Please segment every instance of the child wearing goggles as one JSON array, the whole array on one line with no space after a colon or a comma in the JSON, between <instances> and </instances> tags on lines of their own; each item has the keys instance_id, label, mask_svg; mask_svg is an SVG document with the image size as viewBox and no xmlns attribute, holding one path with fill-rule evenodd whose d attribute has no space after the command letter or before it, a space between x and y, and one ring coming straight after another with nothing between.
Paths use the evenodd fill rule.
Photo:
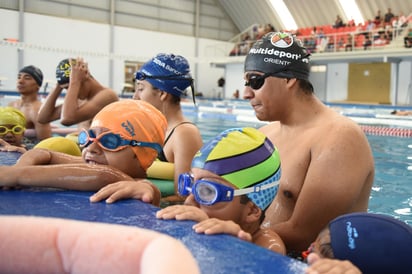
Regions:
<instances>
[{"instance_id":1,"label":"child wearing goggles","mask_svg":"<svg viewBox=\"0 0 412 274\"><path fill-rule=\"evenodd\" d=\"M0 186L29 186L51 187L85 191L96 191L106 185L121 181L127 181L137 186L133 197L159 205L160 197L160 191L147 180L134 181L134 178L146 178L146 170L154 161L162 147L165 132L167 125L165 117L155 108L146 102L127 99L110 104L102 109L93 119L90 129L82 131L79 136L79 144L83 148L81 157L66 154L41 148L35 148L25 153L14 166L1 166L0 171L2 175L0 179Z\"/></svg>"},{"instance_id":2,"label":"child wearing goggles","mask_svg":"<svg viewBox=\"0 0 412 274\"><path fill-rule=\"evenodd\" d=\"M184 205L175 205L164 208L157 212L156 217L163 219L190 220L198 222L193 228L198 233L210 234L227 233L285 255L285 247L280 237L273 231L260 227L266 209L270 204L276 195L281 173L279 155L277 150L269 140L259 131L253 128L234 128L223 132L204 145L193 159L191 173L185 173L180 175L178 183L178 190L181 195L187 196Z\"/></svg>"},{"instance_id":3,"label":"child wearing goggles","mask_svg":"<svg viewBox=\"0 0 412 274\"><path fill-rule=\"evenodd\" d=\"M26 149L23 141L25 129L26 121L25 117L23 113L17 109L13 107L0 107L0 151L14 151L22 153L26 153Z\"/></svg>"}]
</instances>

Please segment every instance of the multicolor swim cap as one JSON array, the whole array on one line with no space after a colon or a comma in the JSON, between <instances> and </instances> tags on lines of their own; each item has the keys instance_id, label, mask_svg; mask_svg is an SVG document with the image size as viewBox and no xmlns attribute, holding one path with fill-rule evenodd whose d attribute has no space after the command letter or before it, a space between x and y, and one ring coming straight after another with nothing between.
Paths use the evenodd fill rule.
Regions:
<instances>
[{"instance_id":1,"label":"multicolor swim cap","mask_svg":"<svg viewBox=\"0 0 412 274\"><path fill-rule=\"evenodd\" d=\"M43 74L41 70L39 68L32 65L24 67L18 72L21 73L26 73L30 75L36 82L39 87L43 86L42 85L43 79Z\"/></svg>"},{"instance_id":2,"label":"multicolor swim cap","mask_svg":"<svg viewBox=\"0 0 412 274\"><path fill-rule=\"evenodd\" d=\"M257 41L249 51L245 61L244 70L245 72L252 71L258 71L264 73L270 73L276 77L294 78L308 80L310 71L309 58L310 54L299 39L297 39L295 35L283 32L270 32L261 39Z\"/></svg>"},{"instance_id":3,"label":"multicolor swim cap","mask_svg":"<svg viewBox=\"0 0 412 274\"><path fill-rule=\"evenodd\" d=\"M405 223L390 216L370 213L351 213L339 217L330 222L329 227L331 240L331 244L335 258L343 260L349 260L360 269L362 273L409 273L412 269L412 262L411 258L412 250L412 227Z\"/></svg>"},{"instance_id":4,"label":"multicolor swim cap","mask_svg":"<svg viewBox=\"0 0 412 274\"><path fill-rule=\"evenodd\" d=\"M23 113L19 110L13 107L0 107L0 125L19 125L24 128L26 127L26 119Z\"/></svg>"},{"instance_id":5,"label":"multicolor swim cap","mask_svg":"<svg viewBox=\"0 0 412 274\"><path fill-rule=\"evenodd\" d=\"M34 148L40 148L47 149L53 151L61 152L67 154L75 156L81 156L81 151L78 145L73 141L67 138L61 136L57 136L55 137L51 137L43 140L34 146Z\"/></svg>"},{"instance_id":6,"label":"multicolor swim cap","mask_svg":"<svg viewBox=\"0 0 412 274\"><path fill-rule=\"evenodd\" d=\"M139 71L137 71L135 76L136 80L146 80L154 87L163 91L165 91L178 97L186 96L186 89L190 86L192 86L193 80L190 73L190 69L188 61L182 56L178 55L161 53L156 56L144 64Z\"/></svg>"},{"instance_id":7,"label":"multicolor swim cap","mask_svg":"<svg viewBox=\"0 0 412 274\"><path fill-rule=\"evenodd\" d=\"M71 66L70 59L62 59L64 60L60 61L56 68L56 79L59 85L63 85L68 83L70 82Z\"/></svg>"},{"instance_id":8,"label":"multicolor swim cap","mask_svg":"<svg viewBox=\"0 0 412 274\"><path fill-rule=\"evenodd\" d=\"M257 129L246 127L229 129L224 131L205 144L195 156L192 162L192 167L207 170L220 176L238 188L241 189L253 186L263 186L272 182L280 180L281 175L280 160L278 151L267 137ZM276 186L257 192L246 194L250 200L263 210L267 208L273 200L277 192L278 185L274 185Z\"/></svg>"},{"instance_id":9,"label":"multicolor swim cap","mask_svg":"<svg viewBox=\"0 0 412 274\"><path fill-rule=\"evenodd\" d=\"M90 128L99 127L107 128L114 133L120 134L122 138L129 140L135 140L139 141L157 143L163 146L165 134L167 127L167 123L166 119L162 113L149 103L139 100L125 99L110 104L104 107L94 118L90 127ZM151 148L135 146L137 147L131 147L136 155L143 169L145 170L150 166L157 156L157 151Z\"/></svg>"}]
</instances>

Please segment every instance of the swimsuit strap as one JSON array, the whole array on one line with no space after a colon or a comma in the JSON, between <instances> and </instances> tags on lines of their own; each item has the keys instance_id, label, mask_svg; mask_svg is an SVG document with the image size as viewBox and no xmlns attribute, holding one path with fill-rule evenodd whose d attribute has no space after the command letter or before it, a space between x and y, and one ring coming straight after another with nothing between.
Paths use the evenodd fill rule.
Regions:
<instances>
[{"instance_id":1,"label":"swimsuit strap","mask_svg":"<svg viewBox=\"0 0 412 274\"><path fill-rule=\"evenodd\" d=\"M166 145L166 144L174 132L177 127L183 124L193 124L194 126L194 123L186 121L185 121L176 125L171 131L166 138L164 142L163 146ZM168 161L163 150L159 153L158 158L159 160L164 162L168 162Z\"/></svg>"},{"instance_id":2,"label":"swimsuit strap","mask_svg":"<svg viewBox=\"0 0 412 274\"><path fill-rule=\"evenodd\" d=\"M195 125L191 122L186 121L182 122L176 125L171 131L166 138L163 145L166 145L167 141L169 140L171 136L174 132L177 127L183 124L191 124Z\"/></svg>"}]
</instances>

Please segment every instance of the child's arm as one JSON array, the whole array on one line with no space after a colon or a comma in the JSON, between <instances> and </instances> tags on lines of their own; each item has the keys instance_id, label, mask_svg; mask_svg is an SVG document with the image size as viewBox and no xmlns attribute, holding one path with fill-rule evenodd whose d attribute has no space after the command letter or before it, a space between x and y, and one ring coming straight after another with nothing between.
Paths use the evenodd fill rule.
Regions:
<instances>
[{"instance_id":1,"label":"child's arm","mask_svg":"<svg viewBox=\"0 0 412 274\"><path fill-rule=\"evenodd\" d=\"M243 230L239 225L232 221L227 221L214 218L211 218L196 224L193 226L194 230L198 233L211 234L218 234L223 233L235 236L243 240L245 240L275 252L285 255L286 253L286 248L281 238L277 233L270 229L258 229L253 235L250 233Z\"/></svg>"},{"instance_id":2,"label":"child's arm","mask_svg":"<svg viewBox=\"0 0 412 274\"><path fill-rule=\"evenodd\" d=\"M133 180L132 178L121 171L115 168L105 165L91 165L83 163L77 164L44 165L26 166L21 166L17 165L13 166L0 166L0 186L15 187L13 186L46 187L85 191L96 191L105 186L112 183L124 180ZM29 153L29 151L21 156L22 157Z\"/></svg>"},{"instance_id":3,"label":"child's arm","mask_svg":"<svg viewBox=\"0 0 412 274\"><path fill-rule=\"evenodd\" d=\"M151 203L156 206L160 206L160 201L161 195L160 190L153 184L149 180L143 179L141 180L121 181L107 185L101 189L96 193L90 197L90 202L98 202L106 198L106 203L112 203L118 200L131 198L135 199L139 199L144 202Z\"/></svg>"},{"instance_id":4,"label":"child's arm","mask_svg":"<svg viewBox=\"0 0 412 274\"><path fill-rule=\"evenodd\" d=\"M190 220L198 222L209 219L209 217L205 212L198 208L194 206L188 205L173 205L160 210L156 212L156 217L160 219L167 219L186 220Z\"/></svg>"},{"instance_id":5,"label":"child's arm","mask_svg":"<svg viewBox=\"0 0 412 274\"><path fill-rule=\"evenodd\" d=\"M7 142L0 138L0 151L10 152L14 152L25 153L27 151L24 147L11 145Z\"/></svg>"},{"instance_id":6,"label":"child's arm","mask_svg":"<svg viewBox=\"0 0 412 274\"><path fill-rule=\"evenodd\" d=\"M2 273L124 273L200 273L197 263L187 248L180 242L169 236L145 229L130 226L40 217L6 216L0 216L0 247L3 252L0 261L0 268Z\"/></svg>"},{"instance_id":7,"label":"child's arm","mask_svg":"<svg viewBox=\"0 0 412 274\"><path fill-rule=\"evenodd\" d=\"M70 164L76 164L74 163L84 164L82 157L69 155L64 153L52 151L46 149L38 148L33 148L22 155L17 162L15 166L32 166L39 165Z\"/></svg>"}]
</instances>

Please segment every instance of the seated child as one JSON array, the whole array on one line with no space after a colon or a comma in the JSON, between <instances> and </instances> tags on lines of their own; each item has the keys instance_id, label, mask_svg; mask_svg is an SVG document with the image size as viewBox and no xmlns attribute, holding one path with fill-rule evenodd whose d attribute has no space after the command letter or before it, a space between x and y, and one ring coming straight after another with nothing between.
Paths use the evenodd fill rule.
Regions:
<instances>
[{"instance_id":1,"label":"seated child","mask_svg":"<svg viewBox=\"0 0 412 274\"><path fill-rule=\"evenodd\" d=\"M24 153L27 151L25 146L23 142L26 123L25 115L19 110L13 107L0 107L0 151L14 151Z\"/></svg>"},{"instance_id":2,"label":"seated child","mask_svg":"<svg viewBox=\"0 0 412 274\"><path fill-rule=\"evenodd\" d=\"M309 256L334 259L345 260L349 261L358 268L363 273L409 273L412 268L412 262L410 258L412 251L412 227L407 224L392 217L384 215L371 213L350 213L338 217L331 221L328 226L320 232L315 242L312 244L307 253L313 252ZM313 258L308 257L308 261L313 260Z\"/></svg>"},{"instance_id":3,"label":"seated child","mask_svg":"<svg viewBox=\"0 0 412 274\"><path fill-rule=\"evenodd\" d=\"M141 197L143 201L158 204L160 199L160 191L145 180L134 181L138 178L145 178L147 169L152 163L161 149L167 125L165 117L156 108L145 102L128 99L113 103L105 107L94 117L90 129L82 131L79 135L79 143L83 148L82 157L75 156L40 148L35 148L24 153L14 166L0 166L0 186L25 186L48 187L85 191L96 191L108 184L125 180L139 185L138 189L142 188L142 194L148 189L153 190L148 194Z\"/></svg>"},{"instance_id":4,"label":"seated child","mask_svg":"<svg viewBox=\"0 0 412 274\"><path fill-rule=\"evenodd\" d=\"M199 267L191 253L181 242L167 235L141 228L123 225L80 221L54 218L23 216L0 216L0 240L3 251L0 261L0 273L7 273L120 273L124 274L141 273L171 273L194 274L200 273Z\"/></svg>"},{"instance_id":5,"label":"seated child","mask_svg":"<svg viewBox=\"0 0 412 274\"><path fill-rule=\"evenodd\" d=\"M235 128L224 131L203 146L193 159L191 173L180 174L178 188L181 195L188 196L184 205L175 205L167 207L157 212L156 217L163 219L192 220L198 222L193 228L198 233L212 234L225 233L233 235L282 254L286 253L285 247L282 240L274 231L260 227L266 209L272 202L276 194L281 173L279 153L270 141L263 133L253 128Z\"/></svg>"}]
</instances>

